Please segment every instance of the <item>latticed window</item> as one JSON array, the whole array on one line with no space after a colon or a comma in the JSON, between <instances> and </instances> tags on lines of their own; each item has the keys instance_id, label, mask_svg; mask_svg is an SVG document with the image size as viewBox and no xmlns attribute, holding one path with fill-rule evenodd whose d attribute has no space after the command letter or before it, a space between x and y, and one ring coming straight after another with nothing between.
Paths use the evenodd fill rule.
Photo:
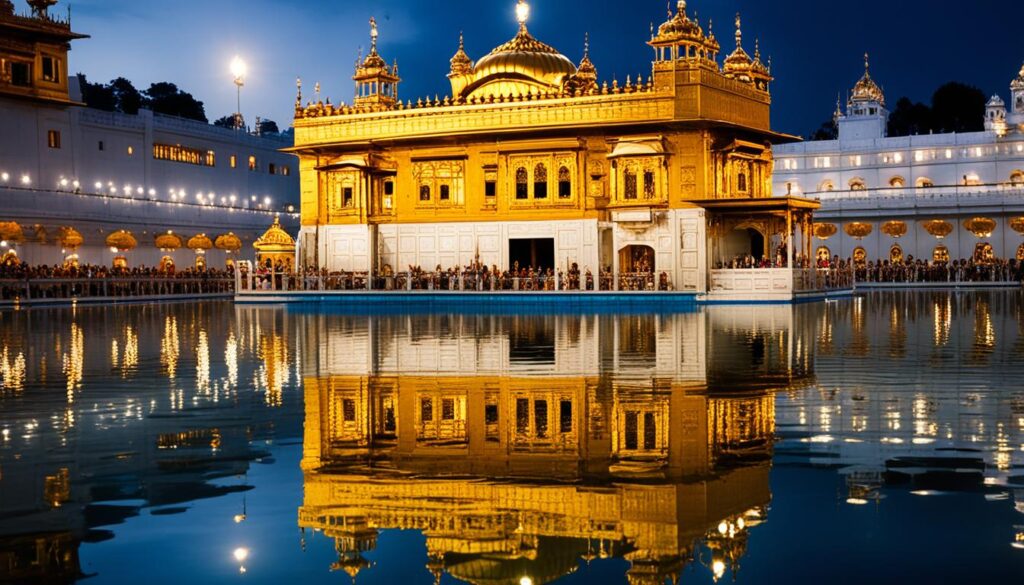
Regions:
<instances>
[{"instance_id":1,"label":"latticed window","mask_svg":"<svg viewBox=\"0 0 1024 585\"><path fill-rule=\"evenodd\" d=\"M737 181L737 187L740 192L747 192L747 177L745 173L739 173Z\"/></svg>"},{"instance_id":2,"label":"latticed window","mask_svg":"<svg viewBox=\"0 0 1024 585\"><path fill-rule=\"evenodd\" d=\"M516 171L516 199L523 200L528 199L528 188L529 178L527 169L524 167L519 167Z\"/></svg>"},{"instance_id":3,"label":"latticed window","mask_svg":"<svg viewBox=\"0 0 1024 585\"><path fill-rule=\"evenodd\" d=\"M644 172L644 195L646 199L653 199L656 193L655 178L655 173L649 169Z\"/></svg>"},{"instance_id":4,"label":"latticed window","mask_svg":"<svg viewBox=\"0 0 1024 585\"><path fill-rule=\"evenodd\" d=\"M638 195L638 178L636 172L631 169L624 172L624 199L631 200L637 199Z\"/></svg>"},{"instance_id":5,"label":"latticed window","mask_svg":"<svg viewBox=\"0 0 1024 585\"><path fill-rule=\"evenodd\" d=\"M563 166L559 168L558 177L558 195L560 199L568 199L572 197L572 186L570 170L567 167Z\"/></svg>"},{"instance_id":6,"label":"latticed window","mask_svg":"<svg viewBox=\"0 0 1024 585\"><path fill-rule=\"evenodd\" d=\"M429 202L431 199L431 189L429 185L420 185L419 200L422 202Z\"/></svg>"},{"instance_id":7,"label":"latticed window","mask_svg":"<svg viewBox=\"0 0 1024 585\"><path fill-rule=\"evenodd\" d=\"M548 178L547 167L543 164L537 164L534 169L534 199L546 199L548 194Z\"/></svg>"}]
</instances>

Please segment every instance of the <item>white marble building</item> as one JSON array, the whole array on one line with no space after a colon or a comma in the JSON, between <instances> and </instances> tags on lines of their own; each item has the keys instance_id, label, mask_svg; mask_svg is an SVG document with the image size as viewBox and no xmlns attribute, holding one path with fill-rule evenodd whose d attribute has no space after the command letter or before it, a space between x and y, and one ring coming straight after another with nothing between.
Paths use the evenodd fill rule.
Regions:
<instances>
[{"instance_id":1,"label":"white marble building","mask_svg":"<svg viewBox=\"0 0 1024 585\"><path fill-rule=\"evenodd\" d=\"M199 253L188 248L189 239L204 234L214 243L220 235L235 234L243 246L233 257L252 257L252 243L271 224L275 213L298 201L298 172L296 157L279 151L291 145L291 140L282 136L260 136L142 110L135 116L84 107L77 77L66 75L70 42L83 37L72 32L69 23L49 14L44 6L31 15L17 15L12 8L0 7L0 260L16 257L31 264L59 264L75 258L79 263L110 265L116 259L130 266L157 266L169 259L179 270L196 264L200 257L212 267L225 267L228 254L217 246ZM137 244L129 250L113 248L107 238L122 230L131 234ZM156 237L172 232L180 237L180 246L157 247ZM68 246L78 240L62 236L71 230L81 236L80 244ZM298 223L294 218L284 217L292 227Z\"/></svg>"},{"instance_id":2,"label":"white marble building","mask_svg":"<svg viewBox=\"0 0 1024 585\"><path fill-rule=\"evenodd\" d=\"M1024 259L1024 155L1024 67L1010 85L1010 108L999 95L991 97L985 112L985 131L900 137L886 136L888 114L884 92L867 71L851 92L845 113L837 104L838 139L781 145L775 148L774 195L789 194L821 199L822 208L817 214L815 247L819 252L846 258L863 257L870 260L912 256L925 259L987 257Z\"/></svg>"}]
</instances>

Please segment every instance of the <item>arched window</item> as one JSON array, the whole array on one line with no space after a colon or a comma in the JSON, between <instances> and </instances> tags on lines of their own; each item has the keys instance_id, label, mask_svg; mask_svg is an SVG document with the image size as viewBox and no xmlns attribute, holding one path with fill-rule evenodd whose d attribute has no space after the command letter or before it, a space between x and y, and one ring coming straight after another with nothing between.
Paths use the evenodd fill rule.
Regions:
<instances>
[{"instance_id":1,"label":"arched window","mask_svg":"<svg viewBox=\"0 0 1024 585\"><path fill-rule=\"evenodd\" d=\"M637 172L632 169L627 169L624 174L624 199L629 200L636 200L638 195Z\"/></svg>"},{"instance_id":2,"label":"arched window","mask_svg":"<svg viewBox=\"0 0 1024 585\"><path fill-rule=\"evenodd\" d=\"M519 167L516 171L516 200L523 200L528 199L528 188L529 178L527 169L524 167Z\"/></svg>"},{"instance_id":3,"label":"arched window","mask_svg":"<svg viewBox=\"0 0 1024 585\"><path fill-rule=\"evenodd\" d=\"M819 263L826 262L830 261L832 257L831 251L827 246L822 246L817 249L816 254L816 258Z\"/></svg>"},{"instance_id":4,"label":"arched window","mask_svg":"<svg viewBox=\"0 0 1024 585\"><path fill-rule=\"evenodd\" d=\"M430 185L421 185L419 193L419 200L422 202L429 202L431 199L431 189Z\"/></svg>"},{"instance_id":5,"label":"arched window","mask_svg":"<svg viewBox=\"0 0 1024 585\"><path fill-rule=\"evenodd\" d=\"M860 178L854 178L849 182L849 186L851 191L861 191L866 190L866 184L864 180Z\"/></svg>"},{"instance_id":6,"label":"arched window","mask_svg":"<svg viewBox=\"0 0 1024 585\"><path fill-rule=\"evenodd\" d=\"M824 180L819 186L819 192L831 192L835 190L835 184L830 180Z\"/></svg>"},{"instance_id":7,"label":"arched window","mask_svg":"<svg viewBox=\"0 0 1024 585\"><path fill-rule=\"evenodd\" d=\"M994 249L991 244L982 242L976 245L974 256L974 261L982 263L990 263L995 260Z\"/></svg>"},{"instance_id":8,"label":"arched window","mask_svg":"<svg viewBox=\"0 0 1024 585\"><path fill-rule=\"evenodd\" d=\"M656 196L655 173L650 170L644 170L644 182L643 186L644 192L645 199L652 199Z\"/></svg>"},{"instance_id":9,"label":"arched window","mask_svg":"<svg viewBox=\"0 0 1024 585\"><path fill-rule=\"evenodd\" d=\"M546 166L542 163L535 165L534 174L534 199L546 199L548 195L548 175Z\"/></svg>"},{"instance_id":10,"label":"arched window","mask_svg":"<svg viewBox=\"0 0 1024 585\"><path fill-rule=\"evenodd\" d=\"M901 188L905 187L905 179L900 176L893 176L889 182L889 186L893 188Z\"/></svg>"},{"instance_id":11,"label":"arched window","mask_svg":"<svg viewBox=\"0 0 1024 585\"><path fill-rule=\"evenodd\" d=\"M737 190L740 192L747 192L747 177L745 173L739 173L737 180Z\"/></svg>"},{"instance_id":12,"label":"arched window","mask_svg":"<svg viewBox=\"0 0 1024 585\"><path fill-rule=\"evenodd\" d=\"M903 260L903 252L902 248L898 245L893 245L890 250L889 258L891 263L901 263Z\"/></svg>"},{"instance_id":13,"label":"arched window","mask_svg":"<svg viewBox=\"0 0 1024 585\"><path fill-rule=\"evenodd\" d=\"M205 271L207 264L205 256L201 255L197 255L195 261L195 268L201 271Z\"/></svg>"},{"instance_id":14,"label":"arched window","mask_svg":"<svg viewBox=\"0 0 1024 585\"><path fill-rule=\"evenodd\" d=\"M171 256L164 256L161 260L159 268L159 271L163 273L173 272L175 268L175 262Z\"/></svg>"},{"instance_id":15,"label":"arched window","mask_svg":"<svg viewBox=\"0 0 1024 585\"><path fill-rule=\"evenodd\" d=\"M572 197L572 187L571 174L569 170L566 166L560 166L558 174L558 195L560 199L568 199Z\"/></svg>"},{"instance_id":16,"label":"arched window","mask_svg":"<svg viewBox=\"0 0 1024 585\"><path fill-rule=\"evenodd\" d=\"M938 263L942 263L944 264L950 262L950 254L947 246L939 245L934 249L933 254L933 261Z\"/></svg>"},{"instance_id":17,"label":"arched window","mask_svg":"<svg viewBox=\"0 0 1024 585\"><path fill-rule=\"evenodd\" d=\"M930 188L934 186L934 184L932 180L926 177L918 178L915 184L917 188Z\"/></svg>"},{"instance_id":18,"label":"arched window","mask_svg":"<svg viewBox=\"0 0 1024 585\"><path fill-rule=\"evenodd\" d=\"M1024 244L1023 244L1017 249L1016 258L1019 261L1024 262Z\"/></svg>"},{"instance_id":19,"label":"arched window","mask_svg":"<svg viewBox=\"0 0 1024 585\"><path fill-rule=\"evenodd\" d=\"M1010 183L1017 186L1024 185L1024 171L1016 170L1010 174Z\"/></svg>"}]
</instances>

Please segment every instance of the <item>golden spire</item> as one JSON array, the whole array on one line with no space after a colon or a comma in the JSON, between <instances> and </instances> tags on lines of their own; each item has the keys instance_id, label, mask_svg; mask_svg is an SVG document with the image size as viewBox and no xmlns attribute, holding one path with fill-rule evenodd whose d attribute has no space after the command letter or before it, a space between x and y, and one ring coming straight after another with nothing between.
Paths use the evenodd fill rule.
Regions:
<instances>
[{"instance_id":1,"label":"golden spire","mask_svg":"<svg viewBox=\"0 0 1024 585\"><path fill-rule=\"evenodd\" d=\"M864 57L865 72L863 76L853 88L850 102L877 102L884 106L885 102L884 92L872 78L870 74L870 65L869 54L865 52Z\"/></svg>"},{"instance_id":2,"label":"golden spire","mask_svg":"<svg viewBox=\"0 0 1024 585\"><path fill-rule=\"evenodd\" d=\"M379 33L375 18L371 17L369 22L371 30L370 34L371 38L371 54L375 54L377 51L377 42Z\"/></svg>"},{"instance_id":3,"label":"golden spire","mask_svg":"<svg viewBox=\"0 0 1024 585\"><path fill-rule=\"evenodd\" d=\"M742 38L741 19L741 14L737 12L735 21L736 29L735 37L737 50L740 50L742 47Z\"/></svg>"},{"instance_id":4,"label":"golden spire","mask_svg":"<svg viewBox=\"0 0 1024 585\"><path fill-rule=\"evenodd\" d=\"M301 108L302 102L302 82L301 77L297 77L296 82L297 89L296 108Z\"/></svg>"},{"instance_id":5,"label":"golden spire","mask_svg":"<svg viewBox=\"0 0 1024 585\"><path fill-rule=\"evenodd\" d=\"M457 76L472 73L473 67L473 63L465 51L464 42L464 37L462 32L460 32L459 39L459 45L457 51L450 61L451 67L450 76Z\"/></svg>"}]
</instances>

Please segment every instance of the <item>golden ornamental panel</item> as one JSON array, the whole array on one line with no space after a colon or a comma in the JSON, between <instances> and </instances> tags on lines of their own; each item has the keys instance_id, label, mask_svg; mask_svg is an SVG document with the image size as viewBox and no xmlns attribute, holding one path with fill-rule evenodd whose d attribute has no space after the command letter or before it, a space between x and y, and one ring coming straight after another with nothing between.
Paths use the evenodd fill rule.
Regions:
<instances>
[{"instance_id":1,"label":"golden ornamental panel","mask_svg":"<svg viewBox=\"0 0 1024 585\"><path fill-rule=\"evenodd\" d=\"M943 220L930 220L923 224L924 229L931 235L941 240L953 233L955 227L950 223Z\"/></svg>"},{"instance_id":2,"label":"golden ornamental panel","mask_svg":"<svg viewBox=\"0 0 1024 585\"><path fill-rule=\"evenodd\" d=\"M24 239L24 235L21 226L15 222L0 222L0 240L12 242L19 242Z\"/></svg>"},{"instance_id":3,"label":"golden ornamental panel","mask_svg":"<svg viewBox=\"0 0 1024 585\"><path fill-rule=\"evenodd\" d=\"M844 227L845 231L847 235L858 240L860 240L870 235L873 231L873 227L871 224L862 222L851 222Z\"/></svg>"},{"instance_id":4,"label":"golden ornamental panel","mask_svg":"<svg viewBox=\"0 0 1024 585\"><path fill-rule=\"evenodd\" d=\"M168 232L169 233L158 235L154 240L154 246L163 251L173 251L184 247L184 241L179 235Z\"/></svg>"},{"instance_id":5,"label":"golden ornamental panel","mask_svg":"<svg viewBox=\"0 0 1024 585\"><path fill-rule=\"evenodd\" d=\"M116 248L119 252L129 251L137 247L137 241L133 235L129 232L124 230L119 230L109 235L106 239L106 245L112 248Z\"/></svg>"},{"instance_id":6,"label":"golden ornamental panel","mask_svg":"<svg viewBox=\"0 0 1024 585\"><path fill-rule=\"evenodd\" d=\"M964 228L978 238L986 238L991 237L997 226L997 222L993 219L982 217L976 217L964 221Z\"/></svg>"},{"instance_id":7,"label":"golden ornamental panel","mask_svg":"<svg viewBox=\"0 0 1024 585\"><path fill-rule=\"evenodd\" d=\"M1015 231L1021 234L1024 234L1024 217L1015 217L1010 220L1010 227Z\"/></svg>"},{"instance_id":8,"label":"golden ornamental panel","mask_svg":"<svg viewBox=\"0 0 1024 585\"><path fill-rule=\"evenodd\" d=\"M60 228L58 234L58 241L62 247L70 251L74 251L84 243L84 237L76 229L66 226Z\"/></svg>"},{"instance_id":9,"label":"golden ornamental panel","mask_svg":"<svg viewBox=\"0 0 1024 585\"><path fill-rule=\"evenodd\" d=\"M204 234L200 234L191 238L187 243L187 247L192 250L209 250L213 249L214 245L211 239Z\"/></svg>"},{"instance_id":10,"label":"golden ornamental panel","mask_svg":"<svg viewBox=\"0 0 1024 585\"><path fill-rule=\"evenodd\" d=\"M907 224L902 221L887 221L881 228L882 233L897 239L907 234L908 228Z\"/></svg>"},{"instance_id":11,"label":"golden ornamental panel","mask_svg":"<svg viewBox=\"0 0 1024 585\"><path fill-rule=\"evenodd\" d=\"M838 228L835 224L829 223L816 223L814 226L814 233L817 238L821 240L827 240L838 233Z\"/></svg>"}]
</instances>

